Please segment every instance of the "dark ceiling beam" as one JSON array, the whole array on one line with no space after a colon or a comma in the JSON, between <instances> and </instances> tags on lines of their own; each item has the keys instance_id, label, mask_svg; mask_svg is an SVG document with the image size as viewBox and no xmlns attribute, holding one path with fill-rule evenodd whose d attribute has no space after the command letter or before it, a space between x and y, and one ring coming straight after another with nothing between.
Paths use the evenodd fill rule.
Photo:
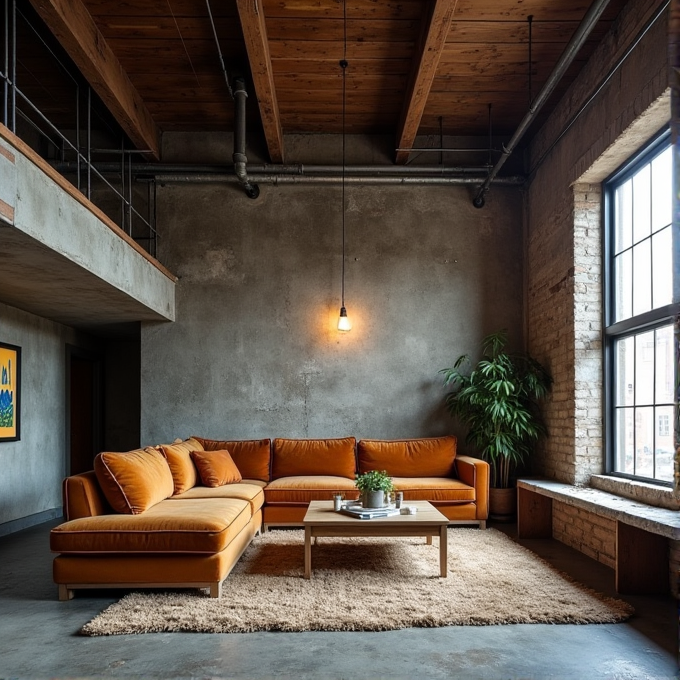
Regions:
<instances>
[{"instance_id":1,"label":"dark ceiling beam","mask_svg":"<svg viewBox=\"0 0 680 680\"><path fill-rule=\"evenodd\" d=\"M138 149L148 149L154 158L160 158L159 131L141 97L132 84L117 58L96 25L91 15L80 0L30 0L35 9L64 48L94 90L99 96L133 143Z\"/></svg>"},{"instance_id":2,"label":"dark ceiling beam","mask_svg":"<svg viewBox=\"0 0 680 680\"><path fill-rule=\"evenodd\" d=\"M284 163L284 150L282 129L278 104L274 82L272 65L263 10L262 3L251 0L237 0L237 6L245 40L253 82L258 101L266 141L270 158L273 163Z\"/></svg>"},{"instance_id":3,"label":"dark ceiling beam","mask_svg":"<svg viewBox=\"0 0 680 680\"><path fill-rule=\"evenodd\" d=\"M397 135L397 149L403 149L396 152L396 164L406 163L414 143L441 56L450 28L457 0L430 0L424 12L422 33L419 48L410 77L409 86L402 110Z\"/></svg>"}]
</instances>

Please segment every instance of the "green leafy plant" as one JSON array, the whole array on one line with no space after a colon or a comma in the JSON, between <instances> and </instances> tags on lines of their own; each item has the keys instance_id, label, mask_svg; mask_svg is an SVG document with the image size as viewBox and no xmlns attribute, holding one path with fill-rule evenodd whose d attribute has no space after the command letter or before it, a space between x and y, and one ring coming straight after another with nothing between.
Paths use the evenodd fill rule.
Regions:
<instances>
[{"instance_id":1,"label":"green leafy plant","mask_svg":"<svg viewBox=\"0 0 680 680\"><path fill-rule=\"evenodd\" d=\"M501 330L484 338L482 342L483 356L473 368L468 355L459 356L453 367L440 370L444 377L444 385L455 387L446 396L446 406L451 415L458 418L468 429L467 442L479 450L482 456L491 465L491 486L497 488L509 488L511 471L526 460L537 440L547 434L536 403L550 391L552 379L545 368L530 356L523 354L511 354L504 351L507 344L507 331Z\"/></svg>"},{"instance_id":2,"label":"green leafy plant","mask_svg":"<svg viewBox=\"0 0 680 680\"><path fill-rule=\"evenodd\" d=\"M356 487L363 493L368 492L380 491L389 492L393 490L392 478L384 471L369 471L365 473L357 475L355 482Z\"/></svg>"}]
</instances>

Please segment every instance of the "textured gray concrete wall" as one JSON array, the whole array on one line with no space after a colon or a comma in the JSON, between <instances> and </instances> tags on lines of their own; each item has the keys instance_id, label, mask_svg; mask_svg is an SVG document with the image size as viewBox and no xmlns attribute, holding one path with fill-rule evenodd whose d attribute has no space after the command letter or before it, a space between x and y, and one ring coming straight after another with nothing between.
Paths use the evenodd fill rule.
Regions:
<instances>
[{"instance_id":1,"label":"textured gray concrete wall","mask_svg":"<svg viewBox=\"0 0 680 680\"><path fill-rule=\"evenodd\" d=\"M0 535L33 524L32 518L39 522L61 514L61 482L65 474L66 455L65 446L66 393L65 386L66 344L86 346L89 342L72 329L0 303L0 341L20 346L22 350L21 383L21 441L0 443Z\"/></svg>"},{"instance_id":2,"label":"textured gray concrete wall","mask_svg":"<svg viewBox=\"0 0 680 680\"><path fill-rule=\"evenodd\" d=\"M158 223L163 227L158 258L179 277L175 324L144 323L142 329L142 445L195 434L213 437L334 437L350 435L381 438L435 435L456 430L443 409L444 390L437 370L451 365L459 353L476 351L484 334L506 326L516 346L522 343L522 199L517 189L494 189L484 210L473 209L468 188L459 187L346 187L347 221L346 304L354 329L346 335L337 331L341 276L341 186L262 186L261 198L252 202L234 185L168 185L158 189Z\"/></svg>"}]
</instances>

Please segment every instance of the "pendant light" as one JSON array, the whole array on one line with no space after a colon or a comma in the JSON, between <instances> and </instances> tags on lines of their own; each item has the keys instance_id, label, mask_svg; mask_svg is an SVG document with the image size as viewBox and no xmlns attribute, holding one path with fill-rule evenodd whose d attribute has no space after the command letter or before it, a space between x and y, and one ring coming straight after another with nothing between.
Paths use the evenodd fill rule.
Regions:
<instances>
[{"instance_id":1,"label":"pendant light","mask_svg":"<svg viewBox=\"0 0 680 680\"><path fill-rule=\"evenodd\" d=\"M352 327L351 323L347 315L347 311L345 305L345 119L346 97L346 70L348 63L346 59L347 35L346 0L343 4L343 58L339 63L342 70L342 268L341 291L341 305L337 329L344 332L350 331Z\"/></svg>"}]
</instances>

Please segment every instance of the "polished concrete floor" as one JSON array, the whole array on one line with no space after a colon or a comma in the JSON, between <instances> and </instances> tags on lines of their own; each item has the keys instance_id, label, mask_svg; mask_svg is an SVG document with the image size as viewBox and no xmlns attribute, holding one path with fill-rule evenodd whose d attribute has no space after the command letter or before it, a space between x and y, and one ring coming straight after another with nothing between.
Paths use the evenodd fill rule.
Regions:
<instances>
[{"instance_id":1,"label":"polished concrete floor","mask_svg":"<svg viewBox=\"0 0 680 680\"><path fill-rule=\"evenodd\" d=\"M507 679L512 678L607 679L677 678L677 619L674 599L662 597L625 597L636 609L636 615L626 623L611 625L518 625L404 630L374 633L154 634L89 638L76 635L80 627L118 596L114 591L81 593L71 602L59 602L51 576L51 557L48 546L49 523L0 539L0 678L296 678L398 679L435 678ZM612 571L554 540L522 542L560 569L593 588L614 596Z\"/></svg>"}]
</instances>

